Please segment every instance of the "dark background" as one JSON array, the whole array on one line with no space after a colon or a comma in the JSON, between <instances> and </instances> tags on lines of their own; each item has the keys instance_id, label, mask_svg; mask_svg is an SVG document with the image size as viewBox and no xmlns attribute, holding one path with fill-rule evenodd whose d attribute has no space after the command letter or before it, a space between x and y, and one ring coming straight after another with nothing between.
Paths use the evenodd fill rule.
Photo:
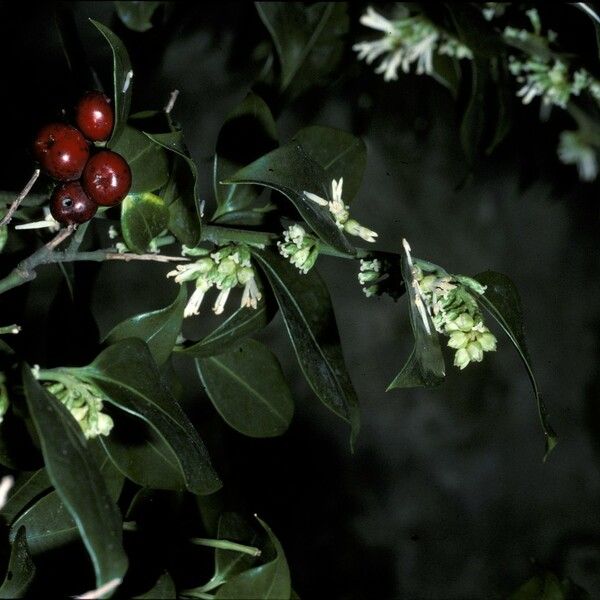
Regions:
<instances>
[{"instance_id":1,"label":"dark background","mask_svg":"<svg viewBox=\"0 0 600 600\"><path fill-rule=\"evenodd\" d=\"M369 152L364 184L352 208L357 219L380 233L380 249L399 251L402 236L410 241L415 255L443 265L452 272L472 274L489 268L509 274L521 291L529 349L560 443L546 464L542 464L543 440L529 383L514 349L499 335L499 351L461 373L451 366L446 384L438 390L384 391L407 357L412 343L405 302L363 297L353 263L324 258L318 264L330 287L347 362L362 406L362 429L355 455L350 454L347 429L316 400L303 381L279 316L261 336L277 353L293 386L297 408L290 432L277 440L248 440L220 423L189 365L178 364L190 409L203 415L199 425L229 489L237 493L238 508L257 513L270 523L286 550L296 591L303 597L360 598L502 598L533 574L533 562L572 579L596 597L600 596L599 355L598 185L578 183L575 168L562 166L555 155L559 131L571 126L564 114L540 124L537 100L525 108L516 103L512 133L492 156L481 158L470 178L458 135L459 104L431 78L406 76L387 84L348 53L333 86L312 92L282 112L277 125L283 141L308 124L332 125L363 136ZM176 8L168 24L143 34L128 31L116 19L111 2L47 4L0 3L0 40L3 68L0 102L4 148L0 170L3 189L19 189L30 175L29 142L36 128L77 96L78 84L69 71L55 26L54 9L72 11L88 57L110 90L110 60L107 47L86 19L91 16L112 27L126 41L135 71L133 109L161 108L174 88L181 91L175 110L200 171L202 195L212 209L211 161L217 134L227 114L244 98L260 66L251 55L266 33L251 3L206 3ZM2 297L2 313L15 316L26 310L25 350L31 363L83 364L97 352L89 306L102 334L128 315L166 305L175 294L174 284L162 282L165 271L161 266L87 265L77 273L81 286L73 303L59 287L60 277L50 268L31 286ZM572 22L593 40L591 24L566 10L564 28ZM352 7L353 37L365 35L356 24L361 7ZM3 260L3 274L12 266Z\"/></svg>"}]
</instances>

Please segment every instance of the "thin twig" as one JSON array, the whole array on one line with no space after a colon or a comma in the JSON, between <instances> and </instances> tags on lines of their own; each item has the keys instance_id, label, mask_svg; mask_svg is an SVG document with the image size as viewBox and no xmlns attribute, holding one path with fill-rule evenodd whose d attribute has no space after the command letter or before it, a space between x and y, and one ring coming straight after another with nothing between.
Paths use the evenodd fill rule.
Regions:
<instances>
[{"instance_id":1,"label":"thin twig","mask_svg":"<svg viewBox=\"0 0 600 600\"><path fill-rule=\"evenodd\" d=\"M72 224L65 228L60 230L58 234L53 238L43 247L46 251L51 252L64 241L73 234L77 227L76 225Z\"/></svg>"},{"instance_id":2,"label":"thin twig","mask_svg":"<svg viewBox=\"0 0 600 600\"><path fill-rule=\"evenodd\" d=\"M99 262L105 260L121 260L128 262L135 260L142 260L165 263L172 262L188 262L191 260L182 256L168 256L165 254L134 254L118 252L113 252L109 250L94 250L90 252L79 252L71 256L66 255L62 262L73 262L82 260L95 262Z\"/></svg>"},{"instance_id":3,"label":"thin twig","mask_svg":"<svg viewBox=\"0 0 600 600\"><path fill-rule=\"evenodd\" d=\"M171 92L169 100L167 104L164 108L164 113L168 114L173 110L174 106L179 94L179 90L176 89Z\"/></svg>"},{"instance_id":4,"label":"thin twig","mask_svg":"<svg viewBox=\"0 0 600 600\"><path fill-rule=\"evenodd\" d=\"M17 197L10 206L8 211L5 215L0 222L0 227L8 224L21 203L29 193L37 180L40 174L40 169L36 169L30 179L26 185Z\"/></svg>"}]
</instances>

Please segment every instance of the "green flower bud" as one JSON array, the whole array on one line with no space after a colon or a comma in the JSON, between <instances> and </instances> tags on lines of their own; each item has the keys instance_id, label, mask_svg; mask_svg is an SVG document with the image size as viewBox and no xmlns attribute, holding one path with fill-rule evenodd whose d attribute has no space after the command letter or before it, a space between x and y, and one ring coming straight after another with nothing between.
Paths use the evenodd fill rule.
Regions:
<instances>
[{"instance_id":1,"label":"green flower bud","mask_svg":"<svg viewBox=\"0 0 600 600\"><path fill-rule=\"evenodd\" d=\"M469 355L471 361L477 362L481 362L483 358L483 351L482 347L479 342L470 342L466 348Z\"/></svg>"},{"instance_id":2,"label":"green flower bud","mask_svg":"<svg viewBox=\"0 0 600 600\"><path fill-rule=\"evenodd\" d=\"M464 348L460 348L455 354L454 365L462 370L468 365L470 361L470 357L468 351Z\"/></svg>"},{"instance_id":3,"label":"green flower bud","mask_svg":"<svg viewBox=\"0 0 600 600\"><path fill-rule=\"evenodd\" d=\"M113 419L108 415L103 413L99 413L97 423L97 430L100 435L108 436L114 425Z\"/></svg>"},{"instance_id":4,"label":"green flower bud","mask_svg":"<svg viewBox=\"0 0 600 600\"><path fill-rule=\"evenodd\" d=\"M370 282L377 280L380 276L379 273L372 271L367 271L358 274L358 279L360 284L363 285Z\"/></svg>"},{"instance_id":5,"label":"green flower bud","mask_svg":"<svg viewBox=\"0 0 600 600\"><path fill-rule=\"evenodd\" d=\"M472 317L467 313L463 313L457 317L454 322L459 329L464 332L470 332L474 325L474 321Z\"/></svg>"},{"instance_id":6,"label":"green flower bud","mask_svg":"<svg viewBox=\"0 0 600 600\"><path fill-rule=\"evenodd\" d=\"M240 285L244 285L256 276L252 267L240 267L237 272L237 278Z\"/></svg>"},{"instance_id":7,"label":"green flower bud","mask_svg":"<svg viewBox=\"0 0 600 600\"><path fill-rule=\"evenodd\" d=\"M492 351L496 351L497 341L496 337L492 333L488 331L483 333L478 336L477 341L481 346L483 350L487 352Z\"/></svg>"},{"instance_id":8,"label":"green flower bud","mask_svg":"<svg viewBox=\"0 0 600 600\"><path fill-rule=\"evenodd\" d=\"M428 275L419 280L419 285L422 291L426 293L432 292L434 290L437 279L435 275Z\"/></svg>"},{"instance_id":9,"label":"green flower bud","mask_svg":"<svg viewBox=\"0 0 600 600\"><path fill-rule=\"evenodd\" d=\"M218 268L218 272L222 275L228 276L234 274L237 270L237 265L235 261L231 258L226 258L219 263Z\"/></svg>"},{"instance_id":10,"label":"green flower bud","mask_svg":"<svg viewBox=\"0 0 600 600\"><path fill-rule=\"evenodd\" d=\"M85 406L75 407L71 408L70 411L73 416L78 422L82 422L88 414L89 408L87 405L83 405Z\"/></svg>"},{"instance_id":11,"label":"green flower bud","mask_svg":"<svg viewBox=\"0 0 600 600\"><path fill-rule=\"evenodd\" d=\"M461 331L456 331L451 334L448 343L448 347L455 349L465 348L469 341L469 336L465 333Z\"/></svg>"}]
</instances>

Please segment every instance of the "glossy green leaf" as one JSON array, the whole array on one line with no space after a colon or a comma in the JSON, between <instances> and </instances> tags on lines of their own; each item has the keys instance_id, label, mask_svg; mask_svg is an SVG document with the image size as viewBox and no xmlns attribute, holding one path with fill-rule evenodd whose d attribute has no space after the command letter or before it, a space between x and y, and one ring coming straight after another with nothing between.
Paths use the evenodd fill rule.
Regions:
<instances>
[{"instance_id":1,"label":"glossy green leaf","mask_svg":"<svg viewBox=\"0 0 600 600\"><path fill-rule=\"evenodd\" d=\"M117 418L113 429L109 437L103 438L99 441L107 455L119 471L136 484L149 488L182 491L186 490L186 481L177 457L172 449L155 430L142 420L122 412Z\"/></svg>"},{"instance_id":2,"label":"glossy green leaf","mask_svg":"<svg viewBox=\"0 0 600 600\"><path fill-rule=\"evenodd\" d=\"M153 357L158 365L162 365L169 357L175 345L176 340L180 332L183 319L183 313L187 299L187 291L185 285L181 285L174 303L165 308L137 315L130 318L118 324L105 336L105 340L112 344L120 340L133 337L141 339L146 342Z\"/></svg>"},{"instance_id":3,"label":"glossy green leaf","mask_svg":"<svg viewBox=\"0 0 600 600\"><path fill-rule=\"evenodd\" d=\"M315 269L300 278L294 266L273 252L258 250L252 250L265 274L274 292L299 363L307 381L319 399L335 413L351 425L351 444L353 445L359 430L359 415L357 398L344 362L333 309L327 288Z\"/></svg>"},{"instance_id":4,"label":"glossy green leaf","mask_svg":"<svg viewBox=\"0 0 600 600\"><path fill-rule=\"evenodd\" d=\"M549 423L545 405L534 375L524 336L521 304L518 291L512 281L503 274L488 271L475 276L475 279L487 288L484 294L477 296L480 302L497 322L515 347L525 367L531 383L536 401L540 420L545 439L545 460L557 443L557 436Z\"/></svg>"},{"instance_id":5,"label":"glossy green leaf","mask_svg":"<svg viewBox=\"0 0 600 600\"><path fill-rule=\"evenodd\" d=\"M132 173L132 182L130 194L138 194L156 191L168 182L169 174L169 160L165 150L150 141L146 134L128 125L123 128L122 133L116 141L110 145L111 149L125 158L129 165Z\"/></svg>"},{"instance_id":6,"label":"glossy green leaf","mask_svg":"<svg viewBox=\"0 0 600 600\"><path fill-rule=\"evenodd\" d=\"M183 135L179 130L168 133L156 134L144 133L148 138L158 146L173 153L173 160L172 175L168 191L163 195L170 208L170 223L173 227L172 232L184 243L189 246L196 246L200 238L201 217L200 212L197 168L184 142Z\"/></svg>"},{"instance_id":7,"label":"glossy green leaf","mask_svg":"<svg viewBox=\"0 0 600 600\"><path fill-rule=\"evenodd\" d=\"M98 465L88 449L80 427L65 407L36 381L28 368L23 367L23 380L28 408L39 437L48 475L58 494L76 523L93 563L98 587L115 578L122 578L127 569L127 557L122 546L122 523L118 508L109 494L108 488Z\"/></svg>"},{"instance_id":8,"label":"glossy green leaf","mask_svg":"<svg viewBox=\"0 0 600 600\"><path fill-rule=\"evenodd\" d=\"M119 18L128 28L138 32L144 32L152 28L152 18L156 10L165 2L155 1L116 1L114 2Z\"/></svg>"},{"instance_id":9,"label":"glossy green leaf","mask_svg":"<svg viewBox=\"0 0 600 600\"><path fill-rule=\"evenodd\" d=\"M110 403L148 423L171 449L176 457L186 482L187 490L197 494L209 494L220 488L221 483L213 469L205 446L187 417L170 393L162 384L157 367L146 344L138 339L131 338L119 342L109 347L100 354L92 364L87 367L69 370L74 374L97 385L104 393Z\"/></svg>"},{"instance_id":10,"label":"glossy green leaf","mask_svg":"<svg viewBox=\"0 0 600 600\"><path fill-rule=\"evenodd\" d=\"M269 543L263 552L264 558L270 554L274 557L265 564L253 567L231 578L219 588L216 594L216 599L235 599L244 598L250 600L286 599L290 598L291 592L290 572L284 552L279 541L265 522L258 519L268 535Z\"/></svg>"},{"instance_id":11,"label":"glossy green leaf","mask_svg":"<svg viewBox=\"0 0 600 600\"><path fill-rule=\"evenodd\" d=\"M345 201L348 205L358 192L361 184L366 166L367 155L365 143L359 138L341 130L329 127L311 126L302 129L294 137L292 141L299 143L307 154L322 167L328 180L344 178L343 195Z\"/></svg>"},{"instance_id":12,"label":"glossy green leaf","mask_svg":"<svg viewBox=\"0 0 600 600\"><path fill-rule=\"evenodd\" d=\"M140 194L130 194L123 200L121 214L121 226L123 237L129 249L139 254L147 252L150 242L168 227L169 212L162 198L151 193L147 192Z\"/></svg>"},{"instance_id":13,"label":"glossy green leaf","mask_svg":"<svg viewBox=\"0 0 600 600\"><path fill-rule=\"evenodd\" d=\"M402 274L408 296L410 321L415 341L415 346L405 365L388 387L388 391L396 388L419 387L424 386L429 387L439 385L445 379L445 365L438 335L429 314L426 310L421 314L416 306L418 301L415 289L412 284L413 278L412 269L408 262L407 256L403 253L401 261ZM423 317L427 319L427 324L423 322Z\"/></svg>"},{"instance_id":14,"label":"glossy green leaf","mask_svg":"<svg viewBox=\"0 0 600 600\"><path fill-rule=\"evenodd\" d=\"M253 93L249 93L241 104L229 114L219 133L214 160L214 194L218 206L212 220L217 220L228 213L250 209L262 191L253 186L223 185L219 184L241 168L277 147L278 139L275 121L268 106L260 97Z\"/></svg>"},{"instance_id":15,"label":"glossy green leaf","mask_svg":"<svg viewBox=\"0 0 600 600\"><path fill-rule=\"evenodd\" d=\"M33 502L38 497L52 487L50 480L44 468L31 472L24 472L19 475L10 491L7 501L0 511L0 515L5 519L8 524L11 524L17 516Z\"/></svg>"},{"instance_id":16,"label":"glossy green leaf","mask_svg":"<svg viewBox=\"0 0 600 600\"><path fill-rule=\"evenodd\" d=\"M175 585L172 578L166 571L159 578L154 586L144 594L135 597L135 600L169 600L174 599L177 597Z\"/></svg>"},{"instance_id":17,"label":"glossy green leaf","mask_svg":"<svg viewBox=\"0 0 600 600\"><path fill-rule=\"evenodd\" d=\"M114 126L111 138L108 143L110 147L117 143L127 122L130 110L132 87L132 71L131 62L126 48L121 40L108 28L97 21L90 19L92 24L97 28L107 41L111 48L113 56L113 79L114 119Z\"/></svg>"},{"instance_id":18,"label":"glossy green leaf","mask_svg":"<svg viewBox=\"0 0 600 600\"><path fill-rule=\"evenodd\" d=\"M80 533L72 516L56 491L52 491L40 499L17 519L11 530L11 538L15 535L21 526L25 526L29 548L34 555L58 548L80 539Z\"/></svg>"},{"instance_id":19,"label":"glossy green leaf","mask_svg":"<svg viewBox=\"0 0 600 600\"><path fill-rule=\"evenodd\" d=\"M276 356L264 345L252 339L248 339L224 354L196 360L199 375L210 399L218 412L229 425L241 433L253 437L272 437L282 435L287 429L293 416L294 406L290 391Z\"/></svg>"},{"instance_id":20,"label":"glossy green leaf","mask_svg":"<svg viewBox=\"0 0 600 600\"><path fill-rule=\"evenodd\" d=\"M279 90L290 98L294 98L313 86L327 84L342 56L344 45L344 37L348 30L349 21L346 2L320 2L308 5L298 2L257 2L256 6L260 17L272 37L281 67Z\"/></svg>"},{"instance_id":21,"label":"glossy green leaf","mask_svg":"<svg viewBox=\"0 0 600 600\"><path fill-rule=\"evenodd\" d=\"M234 312L210 334L200 341L186 347L175 349L178 353L198 358L203 358L223 353L231 348L244 338L263 329L271 319L274 311L269 306L268 302L264 300L258 304L257 310L250 310L245 307L240 307Z\"/></svg>"},{"instance_id":22,"label":"glossy green leaf","mask_svg":"<svg viewBox=\"0 0 600 600\"><path fill-rule=\"evenodd\" d=\"M327 207L318 204L304 196L305 191L311 192L330 200L331 190L331 179L323 168L309 156L300 143L292 141L290 143L267 154L228 178L226 183L257 184L277 190L286 196L294 205L304 220L324 242L343 253L354 254L354 249L336 224Z\"/></svg>"},{"instance_id":23,"label":"glossy green leaf","mask_svg":"<svg viewBox=\"0 0 600 600\"><path fill-rule=\"evenodd\" d=\"M23 513L19 517L11 529L10 536L13 540L20 526L25 526L29 546L33 554L38 554L53 549L61 547L80 538L80 533L74 520L56 491L51 491L39 499ZM110 496L116 503L120 494L123 483L123 476L115 469L107 458L99 455L94 444L90 440L90 453L98 465Z\"/></svg>"},{"instance_id":24,"label":"glossy green leaf","mask_svg":"<svg viewBox=\"0 0 600 600\"><path fill-rule=\"evenodd\" d=\"M12 544L11 554L8 566L8 570L4 581L0 587L0 598L24 598L35 576L36 569L28 547L25 530L22 526L18 531Z\"/></svg>"},{"instance_id":25,"label":"glossy green leaf","mask_svg":"<svg viewBox=\"0 0 600 600\"><path fill-rule=\"evenodd\" d=\"M230 579L241 573L246 571L258 562L260 558L245 553L228 549L215 548L215 568L213 577L205 584L192 590L186 590L186 596L195 597L199 594L204 594L216 589ZM237 513L225 512L220 515L217 530L218 539L253 547L258 547L260 539L255 528L251 526L245 518Z\"/></svg>"}]
</instances>

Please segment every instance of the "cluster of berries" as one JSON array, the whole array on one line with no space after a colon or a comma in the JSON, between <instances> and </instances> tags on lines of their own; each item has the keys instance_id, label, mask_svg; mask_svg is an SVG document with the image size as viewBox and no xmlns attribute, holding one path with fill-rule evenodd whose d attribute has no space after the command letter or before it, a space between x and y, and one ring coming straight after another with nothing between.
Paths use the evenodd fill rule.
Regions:
<instances>
[{"instance_id":1,"label":"cluster of berries","mask_svg":"<svg viewBox=\"0 0 600 600\"><path fill-rule=\"evenodd\" d=\"M52 195L50 208L52 216L59 222L66 224L79 224L90 220L95 214L99 206L113 206L122 201L130 190L132 177L129 165L121 155L103 148L91 155L90 142L106 142L111 136L114 123L114 115L110 99L101 92L93 91L83 95L75 108L75 120L77 128L65 123L52 123L44 126L38 133L34 143L34 154L44 172L59 182Z\"/></svg>"}]
</instances>

